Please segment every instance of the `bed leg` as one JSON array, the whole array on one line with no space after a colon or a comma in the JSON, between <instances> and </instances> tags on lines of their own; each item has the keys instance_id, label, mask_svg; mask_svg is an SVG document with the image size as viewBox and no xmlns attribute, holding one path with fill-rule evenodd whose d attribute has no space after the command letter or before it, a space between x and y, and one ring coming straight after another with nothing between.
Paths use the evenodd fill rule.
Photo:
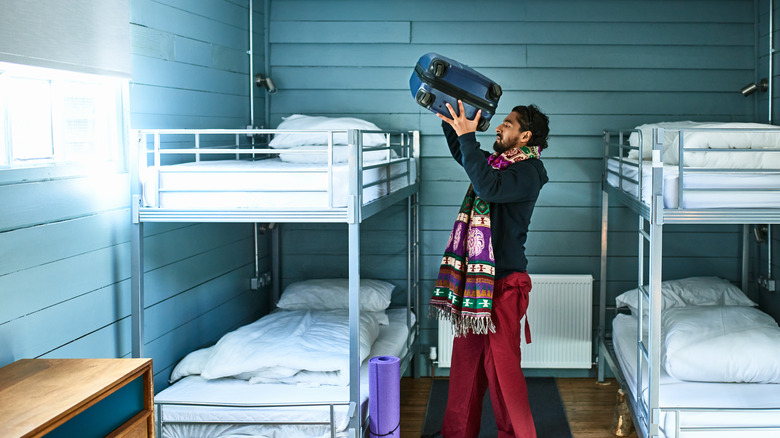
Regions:
<instances>
[{"instance_id":1,"label":"bed leg","mask_svg":"<svg viewBox=\"0 0 780 438\"><path fill-rule=\"evenodd\" d=\"M608 227L609 197L607 191L602 191L602 209L601 216L602 220L601 233L600 258L599 299L599 314L598 337L597 343L599 351L597 358L597 381L600 383L605 381L605 363L604 352L601 346L605 345L606 331L606 302L607 280L607 253L608 247L607 243L608 231Z\"/></svg>"},{"instance_id":2,"label":"bed leg","mask_svg":"<svg viewBox=\"0 0 780 438\"><path fill-rule=\"evenodd\" d=\"M626 398L625 393L622 388L619 388L617 392L617 397L611 429L610 428L612 434L619 437L625 437L630 435L633 430L633 423Z\"/></svg>"}]
</instances>

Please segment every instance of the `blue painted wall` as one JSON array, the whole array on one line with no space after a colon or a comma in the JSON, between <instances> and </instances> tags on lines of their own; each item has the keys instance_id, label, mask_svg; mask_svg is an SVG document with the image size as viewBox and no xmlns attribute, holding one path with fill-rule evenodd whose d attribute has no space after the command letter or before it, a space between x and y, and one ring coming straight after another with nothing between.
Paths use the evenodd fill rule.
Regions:
<instances>
[{"instance_id":1,"label":"blue painted wall","mask_svg":"<svg viewBox=\"0 0 780 438\"><path fill-rule=\"evenodd\" d=\"M0 185L0 195L5 205L0 214L0 293L3 303L0 313L0 366L25 357L124 357L130 354L130 246L129 179L126 172L83 177ZM183 0L134 0L130 1L132 78L129 90L131 128L242 128L250 123L249 20L248 0L187 1ZM146 353L154 359L155 389L163 389L173 364L186 353L218 338L222 333L253 320L267 310L267 291L249 291L249 279L254 273L254 237L250 224L146 224ZM263 1L254 1L254 37L261 50L255 57L255 68L263 65ZM263 95L255 98L259 120L265 117Z\"/></svg>"},{"instance_id":2,"label":"blue painted wall","mask_svg":"<svg viewBox=\"0 0 780 438\"><path fill-rule=\"evenodd\" d=\"M264 53L264 2L254 1L254 72L262 72L266 55L279 92L270 97L268 115L264 93L255 94L255 125L270 117L272 127L290 113L357 116L391 129L422 130L422 228L424 288L431 289L448 231L467 183L465 175L447 155L436 117L415 106L406 84L419 55L432 50L460 60L500 82L506 91L498 111L503 115L516 103L536 103L550 115L552 132L545 162L552 179L540 198L528 243L529 269L535 273L589 273L598 278L599 255L601 130L666 120L765 121L766 94L743 98L738 89L761 75L767 38L764 0L755 3L735 0L694 1L608 0L443 1L271 0L269 52ZM0 185L0 197L7 207L0 212L0 365L25 357L121 357L130 354L128 175L122 174ZM133 79L130 89L131 128L208 127L244 127L250 122L247 0L131 0ZM147 352L154 358L156 390L162 389L177 358L266 311L266 294L247 290L253 267L253 230L246 224L154 224L146 226ZM668 227L666 277L715 273L737 281L740 229L728 226ZM283 231L283 280L346 273L344 226L290 225ZM399 281L403 276L405 210L400 206L365 222L363 275ZM624 208L611 208L609 295L634 286L635 279L635 220ZM435 323L423 318L423 344L435 345ZM493 140L488 132L478 138L487 145Z\"/></svg>"},{"instance_id":3,"label":"blue painted wall","mask_svg":"<svg viewBox=\"0 0 780 438\"><path fill-rule=\"evenodd\" d=\"M528 241L529 270L534 273L587 273L599 278L602 129L629 128L642 123L679 120L716 121L753 121L758 118L761 96L743 97L738 90L757 74L759 40L757 10L753 2L735 1L484 1L395 1L391 2L272 0L270 18L270 72L280 90L269 102L272 126L291 113L326 115L350 115L367 119L384 128L422 130L422 235L424 291L432 287L450 227L468 183L464 172L449 157L436 117L416 106L408 90L408 78L419 55L432 51L460 60L499 82L505 90L498 111L503 116L513 105L535 103L550 116L551 136L544 158L551 180L541 193ZM665 278L714 273L738 281L741 229L736 226L669 227L665 238ZM636 285L636 219L625 208L610 207L609 264L609 298ZM317 256L312 239L318 234L322 243L336 241L339 231L304 225L287 227L288 240L304 232L309 245L285 255L286 278L306 274L305 261ZM436 345L434 321L423 318L423 345ZM394 276L380 265L370 264L363 270L377 275ZM478 137L486 146L493 142L491 130ZM329 261L318 258L317 270L328 271ZM370 225L383 230L382 217Z\"/></svg>"},{"instance_id":4,"label":"blue painted wall","mask_svg":"<svg viewBox=\"0 0 780 438\"><path fill-rule=\"evenodd\" d=\"M131 128L243 128L251 123L250 88L254 86L249 71L249 2L245 0L200 1L168 0L132 0L131 5L133 79L130 90ZM158 391L164 387L173 365L186 353L218 339L224 332L252 321L267 310L267 291L251 291L248 280L254 275L254 238L252 226L247 224L185 224L145 224L146 316L145 338L146 354L154 359L155 387ZM264 22L262 0L253 3L253 43L261 48ZM263 52L254 51L252 62L255 70L264 63ZM257 95L254 103L259 107L255 120L263 118L263 95ZM267 253L261 261L263 268L268 268Z\"/></svg>"}]
</instances>

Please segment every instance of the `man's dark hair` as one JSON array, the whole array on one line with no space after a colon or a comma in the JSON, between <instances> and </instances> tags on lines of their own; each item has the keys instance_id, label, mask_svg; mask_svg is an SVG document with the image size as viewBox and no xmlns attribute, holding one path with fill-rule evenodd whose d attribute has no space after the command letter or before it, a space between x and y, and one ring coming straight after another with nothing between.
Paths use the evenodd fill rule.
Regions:
<instances>
[{"instance_id":1,"label":"man's dark hair","mask_svg":"<svg viewBox=\"0 0 780 438\"><path fill-rule=\"evenodd\" d=\"M542 150L548 147L547 140L549 132L549 118L536 105L532 104L527 106L520 105L513 108L511 112L516 112L520 115L521 131L532 131L532 136L528 144L530 146L539 146Z\"/></svg>"}]
</instances>

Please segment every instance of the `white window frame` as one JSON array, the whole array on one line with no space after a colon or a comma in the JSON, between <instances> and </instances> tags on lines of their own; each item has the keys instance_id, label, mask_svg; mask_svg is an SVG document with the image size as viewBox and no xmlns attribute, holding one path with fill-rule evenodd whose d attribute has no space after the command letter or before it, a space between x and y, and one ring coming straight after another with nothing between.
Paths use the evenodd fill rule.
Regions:
<instances>
[{"instance_id":1,"label":"white window frame","mask_svg":"<svg viewBox=\"0 0 780 438\"><path fill-rule=\"evenodd\" d=\"M128 80L123 78L87 74L5 63L0 63L0 137L0 184L59 178L85 176L97 174L127 172L126 158L129 118L128 102L129 89ZM33 79L51 82L51 126L47 127L51 132L52 157L46 159L18 161L13 160L10 127L11 116L9 112L7 94L1 88L18 79ZM98 155L84 154L79 160L64 155L62 110L60 106L64 100L63 91L72 86L86 87L70 97L77 96L81 93L89 94L89 90L96 89L104 90L94 96L99 102L106 93L103 109L94 112L97 118L91 121L104 130L105 145ZM87 124L92 120L87 117Z\"/></svg>"}]
</instances>

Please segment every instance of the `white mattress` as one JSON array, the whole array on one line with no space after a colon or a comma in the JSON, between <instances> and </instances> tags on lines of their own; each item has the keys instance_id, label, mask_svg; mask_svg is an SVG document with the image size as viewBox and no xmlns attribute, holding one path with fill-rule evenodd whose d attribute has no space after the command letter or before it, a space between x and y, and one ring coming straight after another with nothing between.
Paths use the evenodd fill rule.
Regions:
<instances>
[{"instance_id":1,"label":"white mattress","mask_svg":"<svg viewBox=\"0 0 780 438\"><path fill-rule=\"evenodd\" d=\"M148 168L142 178L144 185L144 206L171 209L227 210L253 208L275 209L284 208L307 208L322 209L346 207L349 190L349 169L346 163L334 164L330 173L326 164L286 162L276 158L256 161L234 160L203 161ZM363 189L363 203L369 202L405 187L416 180L416 161L410 158L411 176L397 178ZM408 162L404 161L363 170L363 186L383 180L406 173ZM364 167L377 163L364 162ZM159 176L159 188L155 183Z\"/></svg>"},{"instance_id":2,"label":"white mattress","mask_svg":"<svg viewBox=\"0 0 780 438\"><path fill-rule=\"evenodd\" d=\"M167 422L185 422L163 424L161 437L274 437L330 437L330 429L326 426L316 426L236 424L211 424L185 423L195 421L215 421L239 423L243 421L329 421L329 406L306 407L232 408L212 408L196 406L171 406L158 407L157 415ZM229 378L206 380L199 376L190 376L184 378L155 395L155 403L186 402L210 403L289 404L349 401L349 386L327 386L311 387L280 384L250 384L246 381ZM402 357L407 353L406 341L408 332L405 309L387 309L390 324L381 326L379 335L372 347L369 357L388 355ZM367 409L368 389L368 368L366 360L361 367L361 400L363 412ZM337 406L335 412L337 431L343 432L347 425L346 406Z\"/></svg>"},{"instance_id":3,"label":"white mattress","mask_svg":"<svg viewBox=\"0 0 780 438\"><path fill-rule=\"evenodd\" d=\"M731 191L715 191L711 192L687 191L683 194L683 208L692 209L727 208L780 208L780 191L771 191L780 186L780 174L762 174L758 172L718 173L690 173L686 172L683 177L685 190L704 188L727 189ZM634 196L638 195L638 185L628 179L638 180L638 160L624 159L621 171L619 161L611 157L608 161L608 168L615 172L621 172L624 177L622 181L622 189ZM663 195L665 208L678 208L679 167L675 165L663 165L664 174ZM652 195L652 164L648 161L643 161L642 178L642 201L649 205ZM620 177L608 171L607 182L614 187L619 187ZM769 191L757 191L765 188ZM734 191L730 189L744 189Z\"/></svg>"},{"instance_id":4,"label":"white mattress","mask_svg":"<svg viewBox=\"0 0 780 438\"><path fill-rule=\"evenodd\" d=\"M780 384L740 383L712 383L681 381L670 377L662 368L660 380L660 408L667 409L691 407L708 408L743 409L747 408L766 409L771 408L780 409ZM680 413L680 426L736 427L741 426L773 426L780 429L780 413L776 411L758 411L724 412L714 411L684 412ZM635 316L618 314L613 321L613 340L616 356L633 394L637 389L637 343L636 339L637 323ZM778 430L770 432L752 431L729 432L723 431L681 431L680 438L701 437L723 438L744 437L758 438L778 436ZM662 438L675 438L675 412L662 411L660 425ZM643 402L647 407L648 395L646 373L646 365L643 364L643 375L642 394Z\"/></svg>"}]
</instances>

